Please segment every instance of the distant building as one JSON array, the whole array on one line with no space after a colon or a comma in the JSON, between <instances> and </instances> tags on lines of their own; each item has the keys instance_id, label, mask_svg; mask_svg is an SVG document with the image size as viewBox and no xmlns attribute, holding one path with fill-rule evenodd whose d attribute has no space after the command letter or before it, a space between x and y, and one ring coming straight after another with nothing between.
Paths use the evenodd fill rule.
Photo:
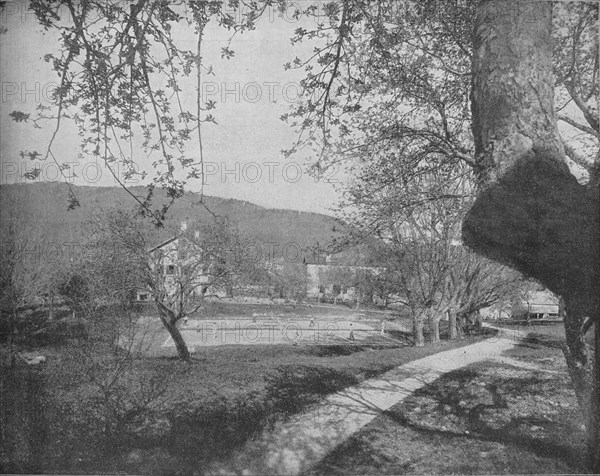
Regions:
<instances>
[{"instance_id":1,"label":"distant building","mask_svg":"<svg viewBox=\"0 0 600 476\"><path fill-rule=\"evenodd\" d=\"M368 266L364 264L366 260L357 253L342 253L323 255L314 254L305 256L303 260L307 273L307 297L320 298L328 295L345 300L356 300L358 296L358 287L357 279L366 279L369 274L375 276L385 271L385 267L375 266Z\"/></svg>"},{"instance_id":2,"label":"distant building","mask_svg":"<svg viewBox=\"0 0 600 476\"><path fill-rule=\"evenodd\" d=\"M554 319L559 318L559 298L547 289L542 291L534 291L526 293L523 297L514 302L512 307L511 314L513 318L536 319Z\"/></svg>"},{"instance_id":3,"label":"distant building","mask_svg":"<svg viewBox=\"0 0 600 476\"><path fill-rule=\"evenodd\" d=\"M161 277L163 289L166 294L174 294L179 283L184 279L188 286L194 287L194 294L203 295L209 292L214 295L216 291L210 287L210 268L215 264L215 255L205 250L191 239L182 234L173 237L148 250L150 256L151 266L156 275ZM151 291L137 291L137 300L142 302L151 300Z\"/></svg>"},{"instance_id":4,"label":"distant building","mask_svg":"<svg viewBox=\"0 0 600 476\"><path fill-rule=\"evenodd\" d=\"M512 302L500 302L480 310L481 316L485 319L556 319L560 317L559 310L559 298L548 290L532 291L524 293L522 297L517 298Z\"/></svg>"}]
</instances>

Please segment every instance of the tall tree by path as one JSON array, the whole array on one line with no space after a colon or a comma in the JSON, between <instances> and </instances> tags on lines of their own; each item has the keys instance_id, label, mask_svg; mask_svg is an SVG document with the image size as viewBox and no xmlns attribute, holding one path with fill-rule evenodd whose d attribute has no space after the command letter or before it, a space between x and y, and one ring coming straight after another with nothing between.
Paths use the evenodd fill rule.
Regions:
<instances>
[{"instance_id":1,"label":"tall tree by path","mask_svg":"<svg viewBox=\"0 0 600 476\"><path fill-rule=\"evenodd\" d=\"M565 325L567 341L566 357L577 395L587 415L589 468L600 473L600 405L599 254L599 219L598 176L591 176L588 184L583 185L570 173L558 129L554 101L554 83L552 49L552 2L484 0L479 3L474 29L472 96L472 126L475 144L475 169L481 186L478 199L463 222L463 236L466 243L480 253L511 266L538 280L551 290L564 298L566 309ZM583 339L588 321L596 323L596 355L595 360Z\"/></svg>"}]
</instances>

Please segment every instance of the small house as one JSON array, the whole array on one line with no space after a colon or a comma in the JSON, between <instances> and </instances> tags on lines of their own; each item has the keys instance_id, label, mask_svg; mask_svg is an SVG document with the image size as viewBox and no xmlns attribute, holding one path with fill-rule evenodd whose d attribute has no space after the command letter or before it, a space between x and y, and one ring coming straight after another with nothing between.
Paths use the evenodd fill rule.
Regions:
<instances>
[{"instance_id":1,"label":"small house","mask_svg":"<svg viewBox=\"0 0 600 476\"><path fill-rule=\"evenodd\" d=\"M206 294L209 289L212 293L211 285L210 272L215 260L212 253L204 249L193 239L182 234L173 237L148 250L151 267L158 278L162 280L162 289L168 294L173 294L183 281L189 287L193 288L196 293ZM151 300L150 290L139 290L137 294L137 300L142 302Z\"/></svg>"},{"instance_id":2,"label":"small house","mask_svg":"<svg viewBox=\"0 0 600 476\"><path fill-rule=\"evenodd\" d=\"M523 297L519 299L513 304L511 313L513 318L522 319L559 319L559 298L547 289L542 291L533 291L525 293Z\"/></svg>"}]
</instances>

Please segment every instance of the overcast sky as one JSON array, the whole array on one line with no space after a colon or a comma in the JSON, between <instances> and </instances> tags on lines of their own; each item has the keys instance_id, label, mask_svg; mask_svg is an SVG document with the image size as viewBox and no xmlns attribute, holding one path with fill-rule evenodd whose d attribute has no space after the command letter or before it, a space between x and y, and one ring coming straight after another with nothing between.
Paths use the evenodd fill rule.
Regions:
<instances>
[{"instance_id":1,"label":"overcast sky","mask_svg":"<svg viewBox=\"0 0 600 476\"><path fill-rule=\"evenodd\" d=\"M279 150L290 147L297 135L280 119L298 95L299 72L284 71L283 64L312 50L314 44L292 46L289 39L299 24L287 14L282 16L273 11L268 13L255 30L236 37L231 45L236 54L232 60L220 59L221 47L226 44L227 33L215 27L209 27L203 44L203 61L213 65L215 76L205 76L204 95L218 103L214 115L219 125L207 124L203 129L204 150L208 176L204 192L209 195L242 199L264 206L326 213L336 203L336 195L331 183L308 176L305 170L305 156L285 160ZM1 26L7 30L0 37L0 80L3 86L0 107L0 154L2 183L24 182L23 173L34 168L35 162L19 158L19 152L26 149L44 152L55 124L47 122L41 130L24 123L15 123L8 115L13 109L31 113L39 103L50 105L47 98L58 79L43 60L44 54L55 51L56 35L44 33L32 13L27 11L25 2L9 2L2 15ZM77 159L79 140L73 128L66 122L52 151L60 162L70 162L78 177L73 180L74 184L116 185L102 164L98 166ZM39 180L58 181L58 171L53 163L38 163L42 170ZM194 83L189 83L189 92L184 99L191 102L190 110L195 111ZM148 161L140 149L135 158L142 168ZM199 183L189 182L188 189L199 191ZM190 49L195 49L195 37L190 35ZM329 181L336 181L342 178L334 174Z\"/></svg>"}]
</instances>

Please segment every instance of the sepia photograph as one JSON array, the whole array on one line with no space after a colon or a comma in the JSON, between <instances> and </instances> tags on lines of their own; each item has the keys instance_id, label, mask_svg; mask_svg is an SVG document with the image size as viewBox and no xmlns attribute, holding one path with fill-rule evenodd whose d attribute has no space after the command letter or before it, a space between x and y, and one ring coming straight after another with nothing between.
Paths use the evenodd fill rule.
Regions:
<instances>
[{"instance_id":1,"label":"sepia photograph","mask_svg":"<svg viewBox=\"0 0 600 476\"><path fill-rule=\"evenodd\" d=\"M0 474L204 476L208 475L302 476L393 475L600 474L600 1L593 0L1 0L0 19Z\"/></svg>"}]
</instances>

